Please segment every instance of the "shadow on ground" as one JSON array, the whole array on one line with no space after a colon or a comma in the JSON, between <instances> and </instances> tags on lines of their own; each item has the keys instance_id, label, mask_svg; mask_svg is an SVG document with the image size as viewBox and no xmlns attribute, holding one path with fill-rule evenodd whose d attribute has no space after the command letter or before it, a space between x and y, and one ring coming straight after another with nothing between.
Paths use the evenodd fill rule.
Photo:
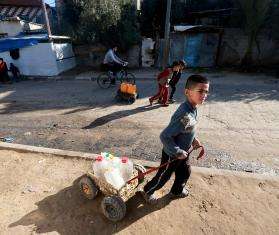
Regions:
<instances>
[{"instance_id":1,"label":"shadow on ground","mask_svg":"<svg viewBox=\"0 0 279 235\"><path fill-rule=\"evenodd\" d=\"M28 81L5 86L0 88L1 95L0 104L4 106L0 111L1 114L9 114L33 111L54 110L73 109L72 113L82 111L84 111L98 107L103 108L111 106L114 101L114 93L111 89L101 90L92 81L79 81L73 80L67 81L63 80L61 81L47 80L45 81Z\"/></svg>"},{"instance_id":2,"label":"shadow on ground","mask_svg":"<svg viewBox=\"0 0 279 235\"><path fill-rule=\"evenodd\" d=\"M38 233L46 233L55 231L62 235L79 234L111 234L122 230L128 227L133 223L144 216L160 209L166 206L170 203L170 200L165 196L160 199L158 205L154 206L144 204L139 192L127 202L127 212L125 217L122 221L115 223L109 221L102 215L100 206L103 196L99 195L95 200L91 201L83 198L78 189L77 183L79 179L77 179L72 186L66 188L53 195L47 197L36 203L37 209L25 215L19 220L9 225L9 227L24 226L35 226L35 231Z\"/></svg>"},{"instance_id":3,"label":"shadow on ground","mask_svg":"<svg viewBox=\"0 0 279 235\"><path fill-rule=\"evenodd\" d=\"M82 129L91 129L96 127L101 126L105 124L114 120L115 120L132 115L139 113L148 111L160 108L162 106L160 105L155 105L151 106L150 105L146 106L138 107L137 108L130 110L124 110L115 112L101 117L94 120L92 123Z\"/></svg>"},{"instance_id":4,"label":"shadow on ground","mask_svg":"<svg viewBox=\"0 0 279 235\"><path fill-rule=\"evenodd\" d=\"M0 105L3 105L0 110L0 114L9 114L41 110L52 110L73 109L65 112L66 115L73 113L80 112L96 108L105 108L115 104L115 97L118 86L107 89L103 89L99 88L95 81L83 80L52 80L51 79L34 81L30 80L10 85L4 85L0 87ZM239 74L228 74L224 75L216 73L207 75L211 82L209 101L219 102L234 101L242 101L248 103L259 99L266 100L279 100L279 80L272 77L260 77L247 76ZM148 79L137 81L138 90L141 99L149 97L155 94L157 90L156 82L153 77ZM183 102L185 99L183 92L184 86L189 73L185 73L179 82L175 96L177 102ZM127 104L118 104L122 106Z\"/></svg>"},{"instance_id":5,"label":"shadow on ground","mask_svg":"<svg viewBox=\"0 0 279 235\"><path fill-rule=\"evenodd\" d=\"M8 85L0 86L0 110L0 114L10 114L34 111L55 110L59 110L70 109L64 112L65 115L81 112L92 109L99 108L106 108L113 105L124 106L129 105L125 102L116 102L115 98L119 84L116 85L107 89L101 89L96 83L96 81L80 80L49 80L29 80L24 82ZM146 98L155 93L157 88L156 83L150 82L138 82L137 85L140 99Z\"/></svg>"}]
</instances>

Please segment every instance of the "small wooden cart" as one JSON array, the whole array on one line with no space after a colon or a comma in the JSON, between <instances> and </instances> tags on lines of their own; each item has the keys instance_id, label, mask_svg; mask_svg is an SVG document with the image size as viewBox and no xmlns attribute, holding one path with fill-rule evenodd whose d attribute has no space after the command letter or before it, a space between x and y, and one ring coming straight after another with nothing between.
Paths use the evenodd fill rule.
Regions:
<instances>
[{"instance_id":1,"label":"small wooden cart","mask_svg":"<svg viewBox=\"0 0 279 235\"><path fill-rule=\"evenodd\" d=\"M139 98L139 94L138 94L136 85L133 82L133 84L122 82L124 83L121 83L119 88L115 97L118 102L125 101L129 104L133 104L136 100L137 99Z\"/></svg>"},{"instance_id":2,"label":"small wooden cart","mask_svg":"<svg viewBox=\"0 0 279 235\"><path fill-rule=\"evenodd\" d=\"M88 199L93 200L97 196L99 192L102 192L104 195L101 205L102 211L106 218L114 222L119 221L125 217L126 211L126 201L133 196L134 196L137 191L139 185L144 182L144 176L135 179L130 182L128 181L121 189L117 190L110 184L104 180L96 177L94 174L93 169L92 172L88 172L85 176L80 179L79 183L80 189L83 195ZM138 164L134 164L134 168L133 177L135 177L139 175L143 175L146 171L145 167Z\"/></svg>"}]
</instances>

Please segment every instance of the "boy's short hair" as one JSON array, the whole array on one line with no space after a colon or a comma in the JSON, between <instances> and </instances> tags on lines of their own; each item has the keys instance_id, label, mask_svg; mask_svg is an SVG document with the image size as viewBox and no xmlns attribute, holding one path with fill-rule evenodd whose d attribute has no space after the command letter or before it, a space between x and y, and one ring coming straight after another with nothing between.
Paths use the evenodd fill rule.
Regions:
<instances>
[{"instance_id":1,"label":"boy's short hair","mask_svg":"<svg viewBox=\"0 0 279 235\"><path fill-rule=\"evenodd\" d=\"M178 61L179 65L184 66L182 67L186 68L187 64L184 60L180 60Z\"/></svg>"},{"instance_id":2,"label":"boy's short hair","mask_svg":"<svg viewBox=\"0 0 279 235\"><path fill-rule=\"evenodd\" d=\"M179 66L180 64L178 61L174 61L171 66L171 68L176 67L174 66Z\"/></svg>"},{"instance_id":3,"label":"boy's short hair","mask_svg":"<svg viewBox=\"0 0 279 235\"><path fill-rule=\"evenodd\" d=\"M196 84L199 83L209 84L209 80L205 77L201 75L196 74L194 75L189 76L186 82L185 89L190 89L194 87L195 87Z\"/></svg>"}]
</instances>

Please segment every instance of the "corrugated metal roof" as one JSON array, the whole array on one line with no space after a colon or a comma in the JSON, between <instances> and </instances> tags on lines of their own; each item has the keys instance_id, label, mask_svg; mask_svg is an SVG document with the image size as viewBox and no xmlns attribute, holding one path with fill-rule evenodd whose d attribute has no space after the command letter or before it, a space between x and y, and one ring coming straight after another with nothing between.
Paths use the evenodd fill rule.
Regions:
<instances>
[{"instance_id":1,"label":"corrugated metal roof","mask_svg":"<svg viewBox=\"0 0 279 235\"><path fill-rule=\"evenodd\" d=\"M42 14L42 10L41 7L29 7L11 6L0 6L0 15L2 18L9 17L13 17L18 16L24 19L32 21L34 20L34 18L39 16Z\"/></svg>"},{"instance_id":2,"label":"corrugated metal roof","mask_svg":"<svg viewBox=\"0 0 279 235\"><path fill-rule=\"evenodd\" d=\"M202 25L178 25L174 26L174 31L181 32L183 32L191 29L203 27Z\"/></svg>"},{"instance_id":3,"label":"corrugated metal roof","mask_svg":"<svg viewBox=\"0 0 279 235\"><path fill-rule=\"evenodd\" d=\"M41 1L39 0L0 0L0 5L11 6L41 6Z\"/></svg>"},{"instance_id":4,"label":"corrugated metal roof","mask_svg":"<svg viewBox=\"0 0 279 235\"><path fill-rule=\"evenodd\" d=\"M177 25L175 26L174 27L174 32L182 33L185 32L215 32L217 33L221 31L222 29L217 27L204 25Z\"/></svg>"}]
</instances>

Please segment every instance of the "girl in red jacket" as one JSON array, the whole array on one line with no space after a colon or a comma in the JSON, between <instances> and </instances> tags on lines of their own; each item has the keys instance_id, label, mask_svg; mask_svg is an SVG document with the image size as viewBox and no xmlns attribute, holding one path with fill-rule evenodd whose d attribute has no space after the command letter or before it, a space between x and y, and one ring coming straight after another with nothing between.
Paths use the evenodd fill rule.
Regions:
<instances>
[{"instance_id":1,"label":"girl in red jacket","mask_svg":"<svg viewBox=\"0 0 279 235\"><path fill-rule=\"evenodd\" d=\"M167 68L160 73L157 77L158 86L158 90L157 94L150 98L149 99L150 104L151 106L154 101L155 100L159 100L157 99L162 98L162 105L163 107L167 107L168 105L168 93L169 82L173 74L173 72L175 72L179 71L180 67L180 66L179 62L175 61L174 61L171 67Z\"/></svg>"}]
</instances>

